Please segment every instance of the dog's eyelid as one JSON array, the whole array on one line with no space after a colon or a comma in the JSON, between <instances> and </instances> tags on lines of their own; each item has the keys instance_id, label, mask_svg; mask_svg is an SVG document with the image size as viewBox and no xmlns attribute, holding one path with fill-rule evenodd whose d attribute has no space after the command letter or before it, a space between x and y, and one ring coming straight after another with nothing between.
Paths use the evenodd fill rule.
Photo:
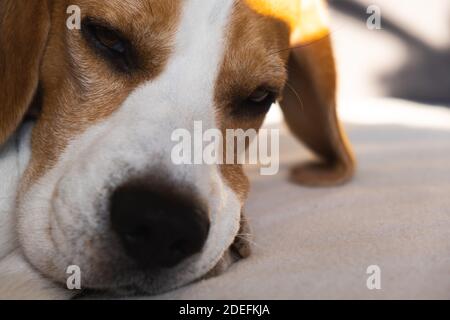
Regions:
<instances>
[{"instance_id":1,"label":"dog's eyelid","mask_svg":"<svg viewBox=\"0 0 450 320\"><path fill-rule=\"evenodd\" d=\"M115 51L123 54L126 50L126 48L124 40L115 32L109 29L100 27L94 27L95 29L97 39L103 44L109 48L114 50Z\"/></svg>"},{"instance_id":2,"label":"dog's eyelid","mask_svg":"<svg viewBox=\"0 0 450 320\"><path fill-rule=\"evenodd\" d=\"M87 17L83 18L82 25L87 26L94 26L103 28L116 33L125 39L127 38L124 32L109 22L101 18L96 18L92 17Z\"/></svg>"},{"instance_id":3,"label":"dog's eyelid","mask_svg":"<svg viewBox=\"0 0 450 320\"><path fill-rule=\"evenodd\" d=\"M264 96L264 98L269 98L276 100L280 97L281 93L281 90L277 89L273 86L267 85L261 85L257 87L256 87L247 98L247 99L252 100L252 98L260 98Z\"/></svg>"},{"instance_id":4,"label":"dog's eyelid","mask_svg":"<svg viewBox=\"0 0 450 320\"><path fill-rule=\"evenodd\" d=\"M136 51L132 43L124 34L124 33L107 22L101 19L89 17L85 17L82 22L82 33L84 37L94 48L98 52L109 60L122 71L127 72L137 67L136 63Z\"/></svg>"},{"instance_id":5,"label":"dog's eyelid","mask_svg":"<svg viewBox=\"0 0 450 320\"><path fill-rule=\"evenodd\" d=\"M96 32L106 40L119 40L124 43L130 46L132 45L132 41L130 41L126 35L120 30L114 27L108 23L101 20L87 17L83 21L83 28L87 29L91 32Z\"/></svg>"}]
</instances>

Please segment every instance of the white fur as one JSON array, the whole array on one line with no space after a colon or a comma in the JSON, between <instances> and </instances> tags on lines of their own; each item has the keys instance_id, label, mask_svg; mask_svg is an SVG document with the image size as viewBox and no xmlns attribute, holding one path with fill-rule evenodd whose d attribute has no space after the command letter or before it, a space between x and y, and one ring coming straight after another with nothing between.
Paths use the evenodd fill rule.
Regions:
<instances>
[{"instance_id":1,"label":"white fur","mask_svg":"<svg viewBox=\"0 0 450 320\"><path fill-rule=\"evenodd\" d=\"M70 298L71 294L55 285L44 278L35 270L34 270L24 258L19 246L15 230L15 201L20 178L24 171L29 160L30 150L29 144L32 126L31 124L26 124L14 135L9 140L4 146L0 148L0 174L2 178L0 186L0 299L33 299Z\"/></svg>"},{"instance_id":2,"label":"white fur","mask_svg":"<svg viewBox=\"0 0 450 320\"><path fill-rule=\"evenodd\" d=\"M175 143L170 140L173 131L180 128L193 130L194 121L202 120L204 129L216 127L214 107L214 92L219 70L224 54L226 32L234 0L186 0L176 38L174 51L164 72L156 79L143 85L132 93L114 114L73 139L59 159L58 163L28 190L20 200L19 217L20 239L28 259L44 273L59 281L65 282L67 266L74 264L80 266L82 271L82 285L99 288L122 287L132 285L148 292L160 292L184 285L203 276L217 264L236 236L239 226L241 205L236 195L225 183L217 167L204 165L180 166L173 165L170 156ZM147 175L170 181L175 185L194 186L210 208L211 226L210 233L203 251L174 268L156 275L137 270L122 251L109 225L108 200L111 191L119 184L136 175Z\"/></svg>"},{"instance_id":3,"label":"white fur","mask_svg":"<svg viewBox=\"0 0 450 320\"><path fill-rule=\"evenodd\" d=\"M16 239L15 232L14 210L17 191L20 178L29 160L29 138L31 129L31 125L26 125L10 138L8 142L0 148L0 176L2 177L0 185L0 259L2 259L11 252L18 246Z\"/></svg>"}]
</instances>

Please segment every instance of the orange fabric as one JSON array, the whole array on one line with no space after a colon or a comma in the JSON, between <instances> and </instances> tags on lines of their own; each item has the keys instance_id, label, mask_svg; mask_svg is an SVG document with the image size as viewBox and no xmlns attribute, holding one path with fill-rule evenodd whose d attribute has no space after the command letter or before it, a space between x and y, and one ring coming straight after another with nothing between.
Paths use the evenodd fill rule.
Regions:
<instances>
[{"instance_id":1,"label":"orange fabric","mask_svg":"<svg viewBox=\"0 0 450 320\"><path fill-rule=\"evenodd\" d=\"M291 29L291 39L293 43L304 43L313 41L321 38L329 33L329 21L326 9L326 3L322 0L246 0L247 4L254 10L262 15L269 16L285 21Z\"/></svg>"}]
</instances>

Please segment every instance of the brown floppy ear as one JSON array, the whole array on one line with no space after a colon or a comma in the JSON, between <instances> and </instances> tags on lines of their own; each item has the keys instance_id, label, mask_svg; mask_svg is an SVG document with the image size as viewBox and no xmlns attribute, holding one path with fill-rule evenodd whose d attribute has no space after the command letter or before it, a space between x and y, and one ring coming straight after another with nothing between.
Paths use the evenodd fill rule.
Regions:
<instances>
[{"instance_id":1,"label":"brown floppy ear","mask_svg":"<svg viewBox=\"0 0 450 320\"><path fill-rule=\"evenodd\" d=\"M32 102L38 86L40 65L48 34L50 22L48 1L20 0L0 0L0 145L2 145L15 130L22 120Z\"/></svg>"},{"instance_id":2,"label":"brown floppy ear","mask_svg":"<svg viewBox=\"0 0 450 320\"><path fill-rule=\"evenodd\" d=\"M289 62L289 78L282 101L280 102L287 123L292 132L309 148L320 158L316 161L300 165L292 170L292 180L305 185L320 186L332 185L344 183L353 176L355 168L355 160L345 133L338 119L336 108L336 73L333 52L326 19L325 4L320 0L286 0L306 4L300 10L298 17L299 21L292 30L291 41L291 52Z\"/></svg>"}]
</instances>

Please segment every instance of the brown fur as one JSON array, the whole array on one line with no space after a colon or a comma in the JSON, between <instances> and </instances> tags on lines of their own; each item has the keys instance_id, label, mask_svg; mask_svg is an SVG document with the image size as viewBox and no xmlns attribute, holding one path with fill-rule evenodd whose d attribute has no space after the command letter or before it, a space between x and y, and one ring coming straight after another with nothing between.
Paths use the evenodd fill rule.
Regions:
<instances>
[{"instance_id":1,"label":"brown fur","mask_svg":"<svg viewBox=\"0 0 450 320\"><path fill-rule=\"evenodd\" d=\"M31 103L38 85L41 57L44 51L49 27L49 12L46 1L27 1L1 0L0 5L0 101L0 145L2 145L19 124ZM33 33L28 29L33 25Z\"/></svg>"},{"instance_id":2,"label":"brown fur","mask_svg":"<svg viewBox=\"0 0 450 320\"><path fill-rule=\"evenodd\" d=\"M216 86L216 97L218 126L224 133L226 129L259 129L264 121L264 115L245 119L241 119L230 115L233 105L235 96L248 96L262 84L281 92L287 78L285 66L289 51L284 49L289 46L289 29L283 22L273 18L260 15L246 5L244 1L239 1L236 6L232 17L231 28L228 32L228 45ZM230 187L236 192L242 201L246 199L249 188L249 183L240 165L222 165L221 170Z\"/></svg>"},{"instance_id":3,"label":"brown fur","mask_svg":"<svg viewBox=\"0 0 450 320\"><path fill-rule=\"evenodd\" d=\"M263 117L245 121L238 121L228 116L229 101L240 90L246 90L245 94L249 94L262 83L270 87L280 90L281 105L288 125L294 134L319 157L317 161L297 166L292 172L292 181L313 186L325 186L343 183L353 176L355 165L355 160L345 134L338 120L336 110L336 73L331 42L328 34L323 36L324 26L312 18L308 23L308 32L297 32L295 38L291 32L301 24L290 21L291 15L275 14L261 15L262 10L254 5L266 5L272 0L251 0L248 5L242 1L237 5L229 33L229 45L217 84L217 98L219 123L223 130L230 128L260 128L263 122ZM221 168L224 176L230 185L241 198L245 199L250 185L240 165L225 165ZM317 31L320 35L319 40L305 44L304 40L314 38L315 22ZM283 0L287 9L292 0ZM289 81L287 81L286 64L289 75ZM290 19L283 20L284 15Z\"/></svg>"},{"instance_id":4,"label":"brown fur","mask_svg":"<svg viewBox=\"0 0 450 320\"><path fill-rule=\"evenodd\" d=\"M314 186L324 186L344 183L354 175L355 160L346 136L337 117L336 106L336 73L330 38L326 37L308 45L302 45L292 50L289 66L289 79L290 87L285 88L284 99L281 104L287 123L294 134L319 157L318 161L299 165L292 172L292 179L296 182Z\"/></svg>"},{"instance_id":5,"label":"brown fur","mask_svg":"<svg viewBox=\"0 0 450 320\"><path fill-rule=\"evenodd\" d=\"M178 1L133 1L133 5L127 5L122 1L103 0L94 2L85 0L70 1L64 0L54 0L51 7L51 26L45 53L41 60L40 83L43 93L42 112L33 133L32 142L32 159L25 177L29 184L41 176L54 165L70 139L83 131L95 122L107 117L118 108L126 98L138 85L155 77L162 72L170 54L170 47L180 9ZM131 76L119 75L111 70L109 66L89 49L82 38L80 30L69 31L65 25L67 17L66 9L71 4L79 5L84 15L107 21L134 41L143 60L143 68ZM39 70L30 68L28 72L21 72L37 78ZM12 73L8 75L10 83L18 84ZM28 39L33 42L43 42L43 38ZM34 9L29 6L24 6L29 10ZM20 4L28 1L19 0Z\"/></svg>"}]
</instances>

